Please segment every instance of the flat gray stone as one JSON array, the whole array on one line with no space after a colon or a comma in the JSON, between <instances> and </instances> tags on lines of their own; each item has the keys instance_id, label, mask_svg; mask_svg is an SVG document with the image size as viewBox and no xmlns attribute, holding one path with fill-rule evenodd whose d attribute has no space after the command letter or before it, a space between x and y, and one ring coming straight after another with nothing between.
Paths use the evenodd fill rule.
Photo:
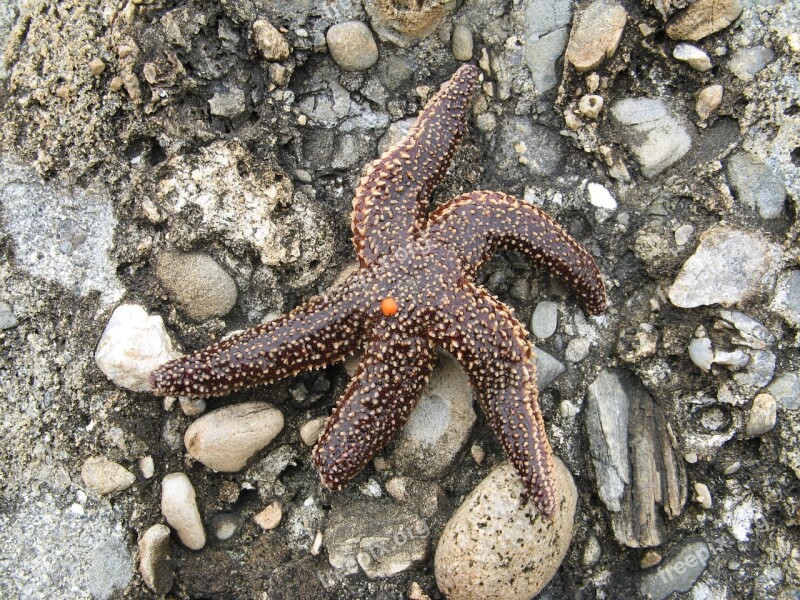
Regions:
<instances>
[{"instance_id":1,"label":"flat gray stone","mask_svg":"<svg viewBox=\"0 0 800 600\"><path fill-rule=\"evenodd\" d=\"M775 379L769 386L767 390L776 400L780 408L787 410L796 410L800 408L800 373L796 372L788 372Z\"/></svg>"},{"instance_id":2,"label":"flat gray stone","mask_svg":"<svg viewBox=\"0 0 800 600\"><path fill-rule=\"evenodd\" d=\"M728 67L733 74L738 78L744 81L752 81L757 73L776 59L775 52L764 46L755 46L753 47L740 49L734 52L728 63Z\"/></svg>"},{"instance_id":3,"label":"flat gray stone","mask_svg":"<svg viewBox=\"0 0 800 600\"><path fill-rule=\"evenodd\" d=\"M664 600L675 592L688 592L704 571L711 555L710 548L703 540L695 540L683 544L676 553L665 560L653 571L649 572L643 576L639 588L642 595L653 600Z\"/></svg>"},{"instance_id":4,"label":"flat gray stone","mask_svg":"<svg viewBox=\"0 0 800 600\"><path fill-rule=\"evenodd\" d=\"M541 391L551 384L559 375L565 371L565 366L554 357L538 347L534 347L534 356L537 372L536 371L537 381L537 388Z\"/></svg>"},{"instance_id":5,"label":"flat gray stone","mask_svg":"<svg viewBox=\"0 0 800 600\"><path fill-rule=\"evenodd\" d=\"M536 92L543 93L555 88L560 80L560 74L556 69L556 63L564 54L568 39L572 8L570 0L525 0L525 23L526 27L525 38L525 61L531 73Z\"/></svg>"},{"instance_id":6,"label":"flat gray stone","mask_svg":"<svg viewBox=\"0 0 800 600\"><path fill-rule=\"evenodd\" d=\"M639 163L643 175L648 178L654 177L680 160L692 147L692 138L685 122L679 119L672 113L664 100L656 98L625 98L612 105L611 112L621 136Z\"/></svg>"},{"instance_id":7,"label":"flat gray stone","mask_svg":"<svg viewBox=\"0 0 800 600\"><path fill-rule=\"evenodd\" d=\"M800 269L786 270L779 276L771 304L771 309L783 317L787 323L796 328L800 328Z\"/></svg>"},{"instance_id":8,"label":"flat gray stone","mask_svg":"<svg viewBox=\"0 0 800 600\"><path fill-rule=\"evenodd\" d=\"M740 201L747 207L758 211L761 217L765 219L772 219L780 217L784 210L786 191L782 180L770 168L765 162L755 155L744 151L739 151L729 157L726 167L727 177Z\"/></svg>"},{"instance_id":9,"label":"flat gray stone","mask_svg":"<svg viewBox=\"0 0 800 600\"><path fill-rule=\"evenodd\" d=\"M770 287L775 280L782 258L780 247L765 240L762 235L721 225L709 229L701 236L699 245L692 256L685 263L669 291L669 299L675 306L686 308L716 304L731 306L747 299Z\"/></svg>"},{"instance_id":10,"label":"flat gray stone","mask_svg":"<svg viewBox=\"0 0 800 600\"><path fill-rule=\"evenodd\" d=\"M388 458L400 473L419 479L437 479L447 471L457 454L465 445L477 417L473 409L473 393L467 377L453 358L448 355L440 355L440 364L435 368L428 385L423 392L420 400L398 438L396 445Z\"/></svg>"},{"instance_id":11,"label":"flat gray stone","mask_svg":"<svg viewBox=\"0 0 800 600\"><path fill-rule=\"evenodd\" d=\"M210 111L212 115L231 118L240 115L246 110L246 97L244 91L240 89L234 89L228 91L217 93L208 100Z\"/></svg>"}]
</instances>

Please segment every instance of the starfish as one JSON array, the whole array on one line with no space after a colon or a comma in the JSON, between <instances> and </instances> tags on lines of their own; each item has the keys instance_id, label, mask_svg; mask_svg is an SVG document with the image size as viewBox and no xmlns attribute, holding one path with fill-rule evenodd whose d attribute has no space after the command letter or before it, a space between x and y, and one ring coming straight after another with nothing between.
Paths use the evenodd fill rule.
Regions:
<instances>
[{"instance_id":1,"label":"starfish","mask_svg":"<svg viewBox=\"0 0 800 600\"><path fill-rule=\"evenodd\" d=\"M428 197L444 176L466 128L470 96L482 78L477 67L464 64L426 105L406 137L367 167L353 196L352 235L360 268L343 283L323 295L312 298L285 315L155 369L151 375L151 386L158 395L221 396L247 386L269 383L335 362L363 349L362 363L329 417L312 454L323 484L337 491L372 459L405 424L433 370L436 345L451 353L466 372L477 399L540 512L552 516L557 498L551 452L538 402L532 344L511 310L473 282L480 265L498 248L516 250L541 267L562 278L590 315L604 312L607 298L599 270L591 255L542 210L498 191L476 191L456 197L428 215Z\"/></svg>"}]
</instances>

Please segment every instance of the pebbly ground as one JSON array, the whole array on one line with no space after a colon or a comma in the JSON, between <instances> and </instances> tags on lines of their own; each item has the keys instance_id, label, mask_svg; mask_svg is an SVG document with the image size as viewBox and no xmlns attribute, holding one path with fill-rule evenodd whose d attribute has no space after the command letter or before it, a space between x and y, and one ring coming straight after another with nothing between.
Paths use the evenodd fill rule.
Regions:
<instances>
[{"instance_id":1,"label":"pebbly ground","mask_svg":"<svg viewBox=\"0 0 800 600\"><path fill-rule=\"evenodd\" d=\"M541 597L795 598L800 590L799 482L800 472L800 280L797 213L800 194L800 11L792 0L717 2L710 14L678 3L541 0L406 3L374 0L359 2L29 2L0 5L0 33L6 45L0 64L0 344L0 593L7 598L151 598L138 570L137 542L161 518L161 481L168 472L185 471L195 489L207 541L202 551L189 551L174 534L168 543L171 598L438 598L433 551L446 521L470 491L504 458L501 448L465 395L466 382L446 361L410 430L342 493L322 491L298 429L326 414L348 381L342 365L228 398L179 405L113 385L98 369L93 353L114 308L126 301L162 317L177 346L188 351L279 313L329 286L354 257L349 238L350 200L362 166L389 144L463 59L480 63L486 78L474 103L468 134L432 204L471 189L492 188L515 194L541 205L592 251L607 280L611 304L607 316L588 320L562 286L511 255L498 255L483 269L479 280L529 324L550 380L540 395L551 441L578 486L575 532L564 563ZM187 455L182 435L198 414L242 400L267 401L280 409L286 424L241 473L215 473ZM354 563L346 541L392 534L392 529L417 532L382 560ZM91 479L85 468L97 456L125 468ZM275 501L283 515L277 528L264 527L275 515Z\"/></svg>"}]
</instances>

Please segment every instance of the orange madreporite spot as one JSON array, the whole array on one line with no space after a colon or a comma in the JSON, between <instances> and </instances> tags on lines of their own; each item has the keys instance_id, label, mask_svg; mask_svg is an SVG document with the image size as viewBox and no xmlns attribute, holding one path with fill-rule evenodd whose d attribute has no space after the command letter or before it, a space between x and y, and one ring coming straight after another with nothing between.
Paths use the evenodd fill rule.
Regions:
<instances>
[{"instance_id":1,"label":"orange madreporite spot","mask_svg":"<svg viewBox=\"0 0 800 600\"><path fill-rule=\"evenodd\" d=\"M396 302L393 298L384 298L381 302L381 310L384 315L388 317L392 316L396 314L398 310L398 306Z\"/></svg>"}]
</instances>

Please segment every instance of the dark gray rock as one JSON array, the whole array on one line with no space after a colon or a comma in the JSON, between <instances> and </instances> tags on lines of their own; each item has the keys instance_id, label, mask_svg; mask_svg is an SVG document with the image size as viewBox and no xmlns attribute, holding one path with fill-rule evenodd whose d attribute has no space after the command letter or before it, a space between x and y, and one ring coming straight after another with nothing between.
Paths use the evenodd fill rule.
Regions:
<instances>
[{"instance_id":1,"label":"dark gray rock","mask_svg":"<svg viewBox=\"0 0 800 600\"><path fill-rule=\"evenodd\" d=\"M703 540L694 540L682 544L674 554L662 562L655 570L644 575L640 584L639 588L642 595L653 600L664 600L675 592L687 592L704 572L711 554L709 546Z\"/></svg>"}]
</instances>

